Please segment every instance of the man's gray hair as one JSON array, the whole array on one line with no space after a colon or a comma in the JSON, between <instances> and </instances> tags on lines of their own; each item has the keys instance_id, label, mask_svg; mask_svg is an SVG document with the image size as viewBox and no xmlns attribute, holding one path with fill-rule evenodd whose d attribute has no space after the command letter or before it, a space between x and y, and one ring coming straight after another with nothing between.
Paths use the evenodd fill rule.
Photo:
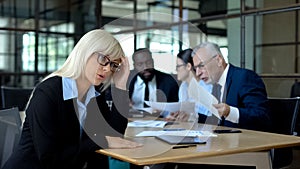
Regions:
<instances>
[{"instance_id":1,"label":"man's gray hair","mask_svg":"<svg viewBox=\"0 0 300 169\"><path fill-rule=\"evenodd\" d=\"M193 48L193 51L191 55L193 57L195 56L197 51L201 48L203 48L207 49L210 54L211 52L211 56L212 55L218 54L223 57L222 52L221 54L220 48L217 44L210 42L204 42L198 45Z\"/></svg>"}]
</instances>

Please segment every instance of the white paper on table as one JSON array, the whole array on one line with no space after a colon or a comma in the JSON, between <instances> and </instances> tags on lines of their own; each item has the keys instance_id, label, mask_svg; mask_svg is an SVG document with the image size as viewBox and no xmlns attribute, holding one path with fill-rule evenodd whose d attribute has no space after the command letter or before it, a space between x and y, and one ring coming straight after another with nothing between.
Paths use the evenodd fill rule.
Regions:
<instances>
[{"instance_id":1,"label":"white paper on table","mask_svg":"<svg viewBox=\"0 0 300 169\"><path fill-rule=\"evenodd\" d=\"M153 110L159 110L161 111L176 112L178 111L190 113L195 111L195 102L159 102L145 101L146 104L150 106Z\"/></svg>"},{"instance_id":2,"label":"white paper on table","mask_svg":"<svg viewBox=\"0 0 300 169\"><path fill-rule=\"evenodd\" d=\"M151 107L142 108L132 107L133 109L143 111L148 113L153 114L154 111L153 110Z\"/></svg>"},{"instance_id":3,"label":"white paper on table","mask_svg":"<svg viewBox=\"0 0 300 169\"><path fill-rule=\"evenodd\" d=\"M216 108L211 105L213 104L217 104L218 102L216 98L209 92L203 88L203 87L199 85L197 81L193 78L190 82L188 89L188 91L189 97L193 98L195 101L201 104L205 107L214 115L219 119L221 119L218 112Z\"/></svg>"},{"instance_id":4,"label":"white paper on table","mask_svg":"<svg viewBox=\"0 0 300 169\"><path fill-rule=\"evenodd\" d=\"M161 135L165 135L182 136L191 136L196 137L194 136L203 137L215 137L218 135L211 133L213 132L205 131L189 130L184 130L180 131L143 131L136 135L136 137L153 137Z\"/></svg>"},{"instance_id":5,"label":"white paper on table","mask_svg":"<svg viewBox=\"0 0 300 169\"><path fill-rule=\"evenodd\" d=\"M136 121L129 122L127 126L130 127L146 127L159 128L163 128L167 123L167 121L150 120L149 120L134 120Z\"/></svg>"}]
</instances>

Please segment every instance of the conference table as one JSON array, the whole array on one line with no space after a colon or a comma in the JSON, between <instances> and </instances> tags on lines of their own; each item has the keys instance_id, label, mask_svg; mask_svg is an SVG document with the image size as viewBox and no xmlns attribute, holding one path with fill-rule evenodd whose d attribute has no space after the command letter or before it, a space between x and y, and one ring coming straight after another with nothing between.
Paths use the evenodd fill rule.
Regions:
<instances>
[{"instance_id":1,"label":"conference table","mask_svg":"<svg viewBox=\"0 0 300 169\"><path fill-rule=\"evenodd\" d=\"M111 157L137 165L141 165L148 166L153 164L168 163L174 162L179 163L206 164L231 165L256 166L257 169L263 169L272 168L270 153L270 149L296 146L300 146L300 137L288 135L284 135L272 133L240 129L242 133L232 133L218 134L211 137L199 137L206 140L206 144L197 144L199 145L183 148L175 149L171 148L175 145L171 145L153 137L136 137L137 134L143 131L161 131L163 128L135 127L127 127L125 136L126 138L143 144L142 147L131 149L103 149L97 150L97 152ZM205 131L213 133L213 129L230 129L230 128L211 125L188 122L177 122L173 124L165 126L165 128L183 128L193 130Z\"/></svg>"}]
</instances>

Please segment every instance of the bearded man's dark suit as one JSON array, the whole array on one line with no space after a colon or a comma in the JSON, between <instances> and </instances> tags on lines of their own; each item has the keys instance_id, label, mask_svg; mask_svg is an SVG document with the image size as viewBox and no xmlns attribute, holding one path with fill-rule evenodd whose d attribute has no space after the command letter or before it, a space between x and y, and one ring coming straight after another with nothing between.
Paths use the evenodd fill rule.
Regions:
<instances>
[{"instance_id":1,"label":"bearded man's dark suit","mask_svg":"<svg viewBox=\"0 0 300 169\"><path fill-rule=\"evenodd\" d=\"M164 102L177 102L178 100L178 94L179 86L176 80L169 74L164 73L157 70L154 70L154 77L156 77L156 86L158 90L157 95L157 101ZM134 70L133 69L130 73L129 78L127 84L128 87L129 85L129 95L130 99L131 99L134 89L134 85L137 79L138 73Z\"/></svg>"}]
</instances>

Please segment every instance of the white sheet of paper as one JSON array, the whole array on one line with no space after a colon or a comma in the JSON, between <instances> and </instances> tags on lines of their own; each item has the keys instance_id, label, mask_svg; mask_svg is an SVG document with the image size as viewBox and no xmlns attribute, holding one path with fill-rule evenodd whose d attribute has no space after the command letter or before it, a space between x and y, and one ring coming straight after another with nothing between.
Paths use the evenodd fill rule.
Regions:
<instances>
[{"instance_id":1,"label":"white sheet of paper","mask_svg":"<svg viewBox=\"0 0 300 169\"><path fill-rule=\"evenodd\" d=\"M152 137L160 135L166 135L183 136L189 136L210 137L216 137L217 135L212 133L208 131L204 131L190 130L185 130L181 131L143 131L137 134L136 137Z\"/></svg>"},{"instance_id":2,"label":"white sheet of paper","mask_svg":"<svg viewBox=\"0 0 300 169\"><path fill-rule=\"evenodd\" d=\"M216 98L209 92L203 88L203 87L199 85L197 81L193 78L190 83L188 88L188 92L189 96L195 100L197 102L201 104L205 107L214 115L218 118L221 119L218 112L216 108L211 105L213 104L217 104L218 102Z\"/></svg>"},{"instance_id":3,"label":"white sheet of paper","mask_svg":"<svg viewBox=\"0 0 300 169\"><path fill-rule=\"evenodd\" d=\"M167 123L167 121L150 120L134 120L136 121L129 122L127 126L130 127L142 127L163 128Z\"/></svg>"},{"instance_id":4,"label":"white sheet of paper","mask_svg":"<svg viewBox=\"0 0 300 169\"><path fill-rule=\"evenodd\" d=\"M153 114L154 111L153 110L151 107L141 108L132 107L134 108L132 109L139 110L150 113L151 114Z\"/></svg>"},{"instance_id":5,"label":"white sheet of paper","mask_svg":"<svg viewBox=\"0 0 300 169\"><path fill-rule=\"evenodd\" d=\"M195 111L195 102L158 102L146 101L145 103L150 106L153 110L158 110L162 111L175 112L180 111L190 113Z\"/></svg>"}]
</instances>

